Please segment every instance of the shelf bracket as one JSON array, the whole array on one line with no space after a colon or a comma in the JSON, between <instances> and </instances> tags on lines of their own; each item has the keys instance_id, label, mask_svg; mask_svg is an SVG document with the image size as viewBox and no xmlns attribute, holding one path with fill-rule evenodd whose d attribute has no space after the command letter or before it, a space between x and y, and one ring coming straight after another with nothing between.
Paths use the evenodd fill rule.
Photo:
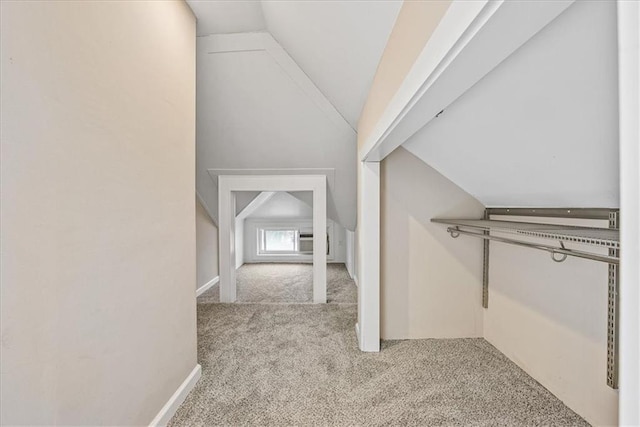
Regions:
<instances>
[{"instance_id":1,"label":"shelf bracket","mask_svg":"<svg viewBox=\"0 0 640 427\"><path fill-rule=\"evenodd\" d=\"M608 300L607 323L607 385L612 388L618 389L618 340L619 334L618 330L619 324L619 264L608 263ZM609 212L609 228L618 228L620 219L618 210L613 210ZM609 248L609 255L619 257L619 249Z\"/></svg>"},{"instance_id":2,"label":"shelf bracket","mask_svg":"<svg viewBox=\"0 0 640 427\"><path fill-rule=\"evenodd\" d=\"M482 298L482 305L484 309L488 308L489 292L489 240L485 239L483 242L483 275ZM489 210L485 209L483 218L486 220L490 220L490 215ZM484 234L489 234L489 231L484 231Z\"/></svg>"}]
</instances>

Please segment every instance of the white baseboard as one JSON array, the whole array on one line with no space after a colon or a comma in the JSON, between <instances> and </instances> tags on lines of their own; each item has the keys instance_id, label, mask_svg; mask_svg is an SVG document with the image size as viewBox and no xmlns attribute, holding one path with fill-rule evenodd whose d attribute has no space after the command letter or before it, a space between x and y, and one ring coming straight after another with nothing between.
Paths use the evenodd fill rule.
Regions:
<instances>
[{"instance_id":1,"label":"white baseboard","mask_svg":"<svg viewBox=\"0 0 640 427\"><path fill-rule=\"evenodd\" d=\"M162 427L167 425L180 406L182 404L201 376L201 365L197 364L195 367L162 408L156 416L150 423L150 427Z\"/></svg>"},{"instance_id":2,"label":"white baseboard","mask_svg":"<svg viewBox=\"0 0 640 427\"><path fill-rule=\"evenodd\" d=\"M219 282L219 276L217 276L196 290L196 297L200 296L202 294Z\"/></svg>"},{"instance_id":3,"label":"white baseboard","mask_svg":"<svg viewBox=\"0 0 640 427\"><path fill-rule=\"evenodd\" d=\"M359 288L359 284L357 276L354 275L353 278L354 282L357 288L358 286Z\"/></svg>"},{"instance_id":4,"label":"white baseboard","mask_svg":"<svg viewBox=\"0 0 640 427\"><path fill-rule=\"evenodd\" d=\"M359 325L357 322L355 325L355 331L358 344L359 347L360 345L360 334Z\"/></svg>"}]
</instances>

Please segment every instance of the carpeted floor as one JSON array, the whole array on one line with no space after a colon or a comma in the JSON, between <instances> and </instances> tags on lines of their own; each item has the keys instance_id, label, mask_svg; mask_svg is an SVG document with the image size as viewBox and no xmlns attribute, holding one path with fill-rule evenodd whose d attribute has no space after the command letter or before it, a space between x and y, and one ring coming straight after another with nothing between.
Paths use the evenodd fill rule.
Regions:
<instances>
[{"instance_id":1,"label":"carpeted floor","mask_svg":"<svg viewBox=\"0 0 640 427\"><path fill-rule=\"evenodd\" d=\"M313 277L311 264L265 263L257 263L255 264L245 264L238 269L236 274L237 292L237 302L244 303L311 303L313 294L312 289ZM332 264L327 264L327 303L357 303L357 289L353 281L349 276L344 264ZM198 303L219 303L219 286L216 285L199 297Z\"/></svg>"},{"instance_id":2,"label":"carpeted floor","mask_svg":"<svg viewBox=\"0 0 640 427\"><path fill-rule=\"evenodd\" d=\"M171 426L424 426L550 426L583 426L587 423L483 339L469 339L384 341L381 353L361 353L357 346L354 330L357 308L356 304L214 304L198 303L198 357L203 369L202 377L172 420Z\"/></svg>"}]
</instances>

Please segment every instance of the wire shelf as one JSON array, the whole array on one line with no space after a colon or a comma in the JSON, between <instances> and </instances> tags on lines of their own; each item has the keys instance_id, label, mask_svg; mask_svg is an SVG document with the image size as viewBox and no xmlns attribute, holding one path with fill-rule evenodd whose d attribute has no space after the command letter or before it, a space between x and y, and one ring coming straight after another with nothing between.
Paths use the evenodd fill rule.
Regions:
<instances>
[{"instance_id":1,"label":"wire shelf","mask_svg":"<svg viewBox=\"0 0 640 427\"><path fill-rule=\"evenodd\" d=\"M480 231L496 231L524 236L533 237L585 244L615 249L619 249L619 229L589 227L569 226L565 225L532 223L511 221L489 220L463 219L431 219L432 222L474 229Z\"/></svg>"}]
</instances>

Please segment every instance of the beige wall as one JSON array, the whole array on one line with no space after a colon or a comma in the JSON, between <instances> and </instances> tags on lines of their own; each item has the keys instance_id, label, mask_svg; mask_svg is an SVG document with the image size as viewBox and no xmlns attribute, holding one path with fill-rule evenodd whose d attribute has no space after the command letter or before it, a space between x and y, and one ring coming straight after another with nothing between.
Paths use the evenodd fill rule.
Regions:
<instances>
[{"instance_id":1,"label":"beige wall","mask_svg":"<svg viewBox=\"0 0 640 427\"><path fill-rule=\"evenodd\" d=\"M197 274L196 289L206 284L218 275L218 229L200 202L196 199L196 234Z\"/></svg>"},{"instance_id":2,"label":"beige wall","mask_svg":"<svg viewBox=\"0 0 640 427\"><path fill-rule=\"evenodd\" d=\"M383 161L381 173L381 334L383 339L476 337L482 335L482 242L475 239L452 239L441 224L431 224L430 219L436 217L482 217L484 206L403 148L398 148Z\"/></svg>"},{"instance_id":3,"label":"beige wall","mask_svg":"<svg viewBox=\"0 0 640 427\"><path fill-rule=\"evenodd\" d=\"M364 143L402 83L422 50L450 5L451 0L430 0L428 1L405 1L399 13L380 62L369 94L358 123L358 147L362 147Z\"/></svg>"},{"instance_id":4,"label":"beige wall","mask_svg":"<svg viewBox=\"0 0 640 427\"><path fill-rule=\"evenodd\" d=\"M149 423L196 365L195 270L194 148L195 130L195 21L189 8L182 2L1 2L1 104L2 120L1 221L2 425L144 425Z\"/></svg>"},{"instance_id":5,"label":"beige wall","mask_svg":"<svg viewBox=\"0 0 640 427\"><path fill-rule=\"evenodd\" d=\"M606 385L608 264L570 257L563 263L554 263L547 252L496 243L490 243L489 307L484 312L484 335L487 340L593 425L617 425L618 392ZM553 222L596 227L608 227L608 221L553 219ZM538 222L549 222L549 219L518 217L517 221ZM569 246L575 249L593 251L593 247ZM507 217L493 217L493 219L514 219Z\"/></svg>"}]
</instances>

